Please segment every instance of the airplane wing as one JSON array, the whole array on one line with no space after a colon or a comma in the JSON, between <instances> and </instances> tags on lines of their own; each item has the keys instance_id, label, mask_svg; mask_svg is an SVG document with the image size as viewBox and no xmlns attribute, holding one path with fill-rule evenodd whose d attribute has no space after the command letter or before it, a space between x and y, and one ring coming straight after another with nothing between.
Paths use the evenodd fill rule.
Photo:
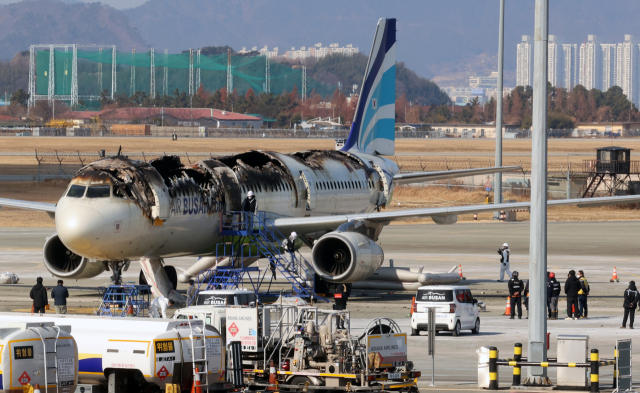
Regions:
<instances>
[{"instance_id":1,"label":"airplane wing","mask_svg":"<svg viewBox=\"0 0 640 393\"><path fill-rule=\"evenodd\" d=\"M515 203L489 204L431 208L411 209L346 215L288 218L278 218L273 221L275 225L281 233L288 233L294 231L300 234L335 230L339 226L351 220L358 220L376 223L388 223L394 221L431 217L439 218L464 214L471 214L485 212L530 209L530 202L517 202ZM551 200L547 202L549 207L573 205L580 207L593 207L617 204L640 203L640 195L592 198Z\"/></svg>"},{"instance_id":2,"label":"airplane wing","mask_svg":"<svg viewBox=\"0 0 640 393\"><path fill-rule=\"evenodd\" d=\"M27 201L10 199L0 198L0 208L5 207L12 207L26 210L30 210L41 211L45 212L53 219L55 216L55 211L56 205L49 203Z\"/></svg>"},{"instance_id":3,"label":"airplane wing","mask_svg":"<svg viewBox=\"0 0 640 393\"><path fill-rule=\"evenodd\" d=\"M447 179L486 174L493 174L499 172L505 172L521 170L521 166L503 166L501 167L480 168L474 169L469 169L445 171L427 172L420 172L396 174L393 178L393 182L398 185L405 184L425 182L430 181Z\"/></svg>"}]
</instances>

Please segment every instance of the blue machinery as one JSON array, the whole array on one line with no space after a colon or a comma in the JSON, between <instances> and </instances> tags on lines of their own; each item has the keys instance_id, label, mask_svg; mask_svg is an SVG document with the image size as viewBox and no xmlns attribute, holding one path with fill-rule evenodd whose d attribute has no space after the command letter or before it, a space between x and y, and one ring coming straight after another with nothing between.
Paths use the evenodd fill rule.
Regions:
<instances>
[{"instance_id":1,"label":"blue machinery","mask_svg":"<svg viewBox=\"0 0 640 393\"><path fill-rule=\"evenodd\" d=\"M214 270L205 270L201 271L195 284L197 289L188 300L188 304L192 304L200 290L223 289L238 289L246 278L250 282L257 297L267 274L277 271L288 281L292 288L290 295L318 300L327 301L315 293L313 288L315 281L315 273L310 263L297 251L291 252L284 247L282 243L285 238L267 217L263 211L254 214L250 212L234 212L225 212L220 234L224 240L216 245L216 259L218 264ZM261 268L258 261L254 266L249 266L261 258L268 260L268 265ZM261 294L270 294L268 290Z\"/></svg>"},{"instance_id":2,"label":"blue machinery","mask_svg":"<svg viewBox=\"0 0 640 393\"><path fill-rule=\"evenodd\" d=\"M150 286L146 285L114 285L104 288L100 288L102 301L96 315L101 316L124 317L147 317L151 293Z\"/></svg>"}]
</instances>

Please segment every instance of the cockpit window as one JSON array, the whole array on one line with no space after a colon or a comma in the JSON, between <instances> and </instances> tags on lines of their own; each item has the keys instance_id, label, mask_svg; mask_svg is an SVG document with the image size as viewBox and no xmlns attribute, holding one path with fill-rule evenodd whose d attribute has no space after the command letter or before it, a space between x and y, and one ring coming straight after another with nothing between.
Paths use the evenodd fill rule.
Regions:
<instances>
[{"instance_id":1,"label":"cockpit window","mask_svg":"<svg viewBox=\"0 0 640 393\"><path fill-rule=\"evenodd\" d=\"M90 186L88 189L87 194L87 198L108 198L110 195L110 186L108 185L100 185L98 186Z\"/></svg>"},{"instance_id":2,"label":"cockpit window","mask_svg":"<svg viewBox=\"0 0 640 393\"><path fill-rule=\"evenodd\" d=\"M83 197L83 196L85 192L86 186L80 185L71 185L71 186L68 191L66 196L68 197L79 198Z\"/></svg>"}]
</instances>

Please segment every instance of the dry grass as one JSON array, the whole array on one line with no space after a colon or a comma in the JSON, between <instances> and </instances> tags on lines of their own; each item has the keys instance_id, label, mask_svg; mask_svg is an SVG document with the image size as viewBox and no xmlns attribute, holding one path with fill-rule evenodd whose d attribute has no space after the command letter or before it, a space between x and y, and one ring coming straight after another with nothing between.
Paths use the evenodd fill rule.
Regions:
<instances>
[{"instance_id":1,"label":"dry grass","mask_svg":"<svg viewBox=\"0 0 640 393\"><path fill-rule=\"evenodd\" d=\"M59 199L68 185L68 181L64 180L49 180L42 182L2 182L0 188L0 198L16 199L41 202L56 203ZM0 226L9 227L54 227L54 222L45 212L29 211L5 207L0 210Z\"/></svg>"},{"instance_id":2,"label":"dry grass","mask_svg":"<svg viewBox=\"0 0 640 393\"><path fill-rule=\"evenodd\" d=\"M225 138L181 138L175 142L167 138L133 137L106 137L102 138L74 137L2 137L0 141L0 152L24 152L31 153L36 149L43 152L52 152L56 150L60 152L95 151L102 149L115 152L121 145L124 152L138 152L142 151L155 152L239 152L251 149L258 149L285 152L289 152L310 149L334 149L334 139L270 138L229 139ZM494 152L495 146L495 139L397 139L396 144L396 153L440 153L445 152L473 154ZM597 147L621 144L632 149L640 150L640 140L631 140L617 141L606 139L549 139L547 150L551 153L569 153L594 152ZM503 140L503 149L504 153L516 153L529 154L531 150L531 140Z\"/></svg>"},{"instance_id":3,"label":"dry grass","mask_svg":"<svg viewBox=\"0 0 640 393\"><path fill-rule=\"evenodd\" d=\"M416 187L402 186L394 190L392 206L389 210L467 205L485 204L486 193L482 191L471 191L465 188L454 186L450 188L439 186ZM640 220L640 209L620 205L588 208L580 208L573 206L552 207L548 209L548 221L609 221ZM529 201L529 197L504 192L504 200L516 200L520 202ZM517 212L517 221L529 221L529 212ZM432 219L420 219L400 222L396 224L419 223L431 223ZM492 220L494 213L479 213L478 220ZM473 221L473 214L458 216L458 221L466 222Z\"/></svg>"}]
</instances>

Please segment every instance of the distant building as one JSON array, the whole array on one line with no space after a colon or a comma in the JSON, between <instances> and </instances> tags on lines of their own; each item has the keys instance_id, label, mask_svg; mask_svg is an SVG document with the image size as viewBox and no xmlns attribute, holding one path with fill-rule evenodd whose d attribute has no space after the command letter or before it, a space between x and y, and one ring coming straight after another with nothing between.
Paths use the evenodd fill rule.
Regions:
<instances>
[{"instance_id":1,"label":"distant building","mask_svg":"<svg viewBox=\"0 0 640 393\"><path fill-rule=\"evenodd\" d=\"M627 98L637 104L639 103L638 96L638 56L639 52L638 45L632 35L625 35L625 41L617 45L618 59L618 84L622 89Z\"/></svg>"},{"instance_id":2,"label":"distant building","mask_svg":"<svg viewBox=\"0 0 640 393\"><path fill-rule=\"evenodd\" d=\"M561 44L559 44L556 35L548 35L548 80L553 87L563 87L563 74L564 70L563 63L564 58Z\"/></svg>"},{"instance_id":3,"label":"distant building","mask_svg":"<svg viewBox=\"0 0 640 393\"><path fill-rule=\"evenodd\" d=\"M568 91L572 91L574 86L577 84L578 62L578 53L577 44L562 44L562 54L563 58L562 62L563 68L563 79L562 86Z\"/></svg>"},{"instance_id":4,"label":"distant building","mask_svg":"<svg viewBox=\"0 0 640 393\"><path fill-rule=\"evenodd\" d=\"M498 81L498 72L493 72L488 76L473 76L469 77L469 87L473 89L492 88L496 89Z\"/></svg>"},{"instance_id":5,"label":"distant building","mask_svg":"<svg viewBox=\"0 0 640 393\"><path fill-rule=\"evenodd\" d=\"M65 118L75 120L83 120L87 122L94 116L99 116L102 122L106 124L158 124L161 122L165 125L198 126L207 126L217 128L251 128L260 128L263 123L262 119L254 116L207 108L145 108L135 107L137 108L127 108L109 109L93 112L89 111L73 112L67 112L64 114Z\"/></svg>"},{"instance_id":6,"label":"distant building","mask_svg":"<svg viewBox=\"0 0 640 393\"><path fill-rule=\"evenodd\" d=\"M351 44L349 44L344 47L340 47L338 43L329 44L329 47L323 47L321 43L317 43L312 47L302 47L298 50L293 47L283 55L285 59L302 59L311 57L318 58L322 58L328 55L335 54L342 54L346 56L350 56L359 53L359 49Z\"/></svg>"},{"instance_id":7,"label":"distant building","mask_svg":"<svg viewBox=\"0 0 640 393\"><path fill-rule=\"evenodd\" d=\"M266 46L259 50L260 55L263 56L268 53L268 57L271 58L277 58L278 56L278 47L275 47L270 50L269 50L267 46Z\"/></svg>"},{"instance_id":8,"label":"distant building","mask_svg":"<svg viewBox=\"0 0 640 393\"><path fill-rule=\"evenodd\" d=\"M522 36L522 42L517 45L517 67L516 86L532 86L533 82L533 52L532 37L527 35Z\"/></svg>"},{"instance_id":9,"label":"distant building","mask_svg":"<svg viewBox=\"0 0 640 393\"><path fill-rule=\"evenodd\" d=\"M602 54L602 81L601 85L604 92L616 84L617 66L617 44L601 44Z\"/></svg>"},{"instance_id":10,"label":"distant building","mask_svg":"<svg viewBox=\"0 0 640 393\"><path fill-rule=\"evenodd\" d=\"M587 35L587 42L580 45L579 54L579 84L583 85L587 90L596 89L602 89L602 50L596 36L594 35Z\"/></svg>"},{"instance_id":11,"label":"distant building","mask_svg":"<svg viewBox=\"0 0 640 393\"><path fill-rule=\"evenodd\" d=\"M427 125L438 134L444 137L459 138L496 138L496 124L439 124L431 123ZM513 125L504 125L503 123L502 134L504 136L509 132L513 132L517 130L517 126Z\"/></svg>"}]
</instances>

